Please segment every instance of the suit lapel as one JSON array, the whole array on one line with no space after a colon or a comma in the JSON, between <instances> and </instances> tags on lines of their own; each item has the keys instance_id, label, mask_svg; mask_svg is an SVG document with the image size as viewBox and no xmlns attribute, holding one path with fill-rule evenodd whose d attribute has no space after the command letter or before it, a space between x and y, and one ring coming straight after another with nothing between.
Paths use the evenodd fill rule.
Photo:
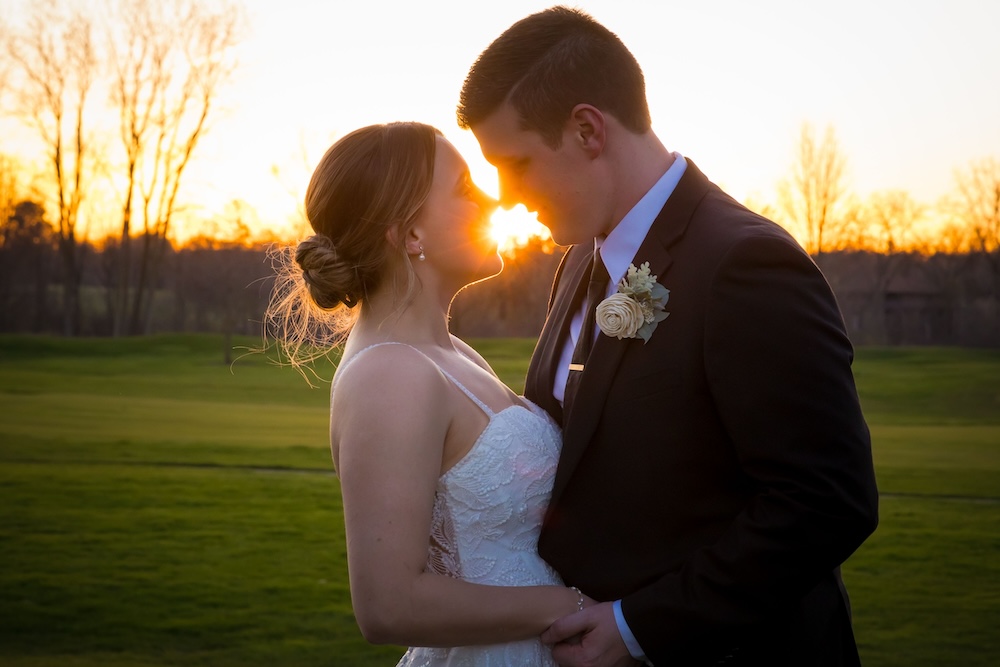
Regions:
<instances>
[{"instance_id":1,"label":"suit lapel","mask_svg":"<svg viewBox=\"0 0 1000 667\"><path fill-rule=\"evenodd\" d=\"M583 248L574 245L565 255L556 274L554 287L546 319L528 369L526 385L526 396L531 400L548 411L558 423L562 423L562 408L552 393L557 365L561 356L564 342L569 330L569 324L579 302L581 285L586 286L586 271L590 254Z\"/></svg>"},{"instance_id":2,"label":"suit lapel","mask_svg":"<svg viewBox=\"0 0 1000 667\"><path fill-rule=\"evenodd\" d=\"M598 333L572 407L571 414L564 415L563 430L563 447L558 466L551 501L553 505L564 489L587 448L600 421L609 389L626 352L641 353L644 347L642 339L618 339ZM710 184L693 163L689 161L685 173L651 227L632 263L637 266L649 261L651 273L657 276L658 282L669 289L669 270L673 262L669 249L683 236L697 205L707 192ZM669 327L669 319L664 324Z\"/></svg>"}]
</instances>

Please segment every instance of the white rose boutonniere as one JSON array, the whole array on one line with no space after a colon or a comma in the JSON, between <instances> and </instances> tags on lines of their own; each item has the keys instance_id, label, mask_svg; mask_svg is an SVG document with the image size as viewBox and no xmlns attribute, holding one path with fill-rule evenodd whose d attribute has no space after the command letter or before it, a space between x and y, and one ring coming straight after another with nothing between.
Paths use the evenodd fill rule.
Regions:
<instances>
[{"instance_id":1,"label":"white rose boutonniere","mask_svg":"<svg viewBox=\"0 0 1000 667\"><path fill-rule=\"evenodd\" d=\"M620 340L624 338L642 338L644 343L648 341L659 322L667 318L669 314L664 308L669 298L669 290L656 282L657 276L650 276L649 262L645 262L638 269L631 263L626 275L619 284L618 291L598 304L595 315L598 326L605 335L616 337Z\"/></svg>"}]
</instances>

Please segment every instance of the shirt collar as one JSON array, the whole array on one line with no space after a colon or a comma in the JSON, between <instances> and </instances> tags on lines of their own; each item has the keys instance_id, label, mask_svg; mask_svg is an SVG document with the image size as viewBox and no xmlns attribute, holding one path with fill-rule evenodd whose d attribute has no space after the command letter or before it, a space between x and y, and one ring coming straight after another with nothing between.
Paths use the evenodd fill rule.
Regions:
<instances>
[{"instance_id":1,"label":"shirt collar","mask_svg":"<svg viewBox=\"0 0 1000 667\"><path fill-rule=\"evenodd\" d=\"M686 161L680 153L673 152L674 162L660 178L613 229L607 237L595 239L595 247L600 249L600 254L610 277L609 289L617 289L617 285L625 275L657 216L676 187L686 169Z\"/></svg>"}]
</instances>

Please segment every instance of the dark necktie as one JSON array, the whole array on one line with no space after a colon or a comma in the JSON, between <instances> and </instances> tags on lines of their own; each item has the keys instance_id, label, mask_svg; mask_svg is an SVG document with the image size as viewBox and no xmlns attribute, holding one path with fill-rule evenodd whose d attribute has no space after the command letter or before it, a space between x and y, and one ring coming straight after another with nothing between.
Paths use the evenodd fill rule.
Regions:
<instances>
[{"instance_id":1,"label":"dark necktie","mask_svg":"<svg viewBox=\"0 0 1000 667\"><path fill-rule=\"evenodd\" d=\"M603 261L600 257L599 250L595 250L591 262L589 283L583 321L573 353L563 401L563 414L568 416L570 408L578 387L593 344L596 319L596 307L605 297L609 280L609 275Z\"/></svg>"}]
</instances>

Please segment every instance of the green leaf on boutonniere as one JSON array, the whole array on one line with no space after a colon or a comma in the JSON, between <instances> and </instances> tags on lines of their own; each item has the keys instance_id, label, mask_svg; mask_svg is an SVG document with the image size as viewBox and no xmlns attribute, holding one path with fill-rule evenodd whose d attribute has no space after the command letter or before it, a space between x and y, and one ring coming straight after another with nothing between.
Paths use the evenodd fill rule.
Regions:
<instances>
[{"instance_id":1,"label":"green leaf on boutonniere","mask_svg":"<svg viewBox=\"0 0 1000 667\"><path fill-rule=\"evenodd\" d=\"M625 276L619 283L617 292L604 300L597 306L596 317L598 326L604 334L618 339L631 338L641 338L645 344L650 338L657 325L670 315L663 310L669 298L669 290L656 282L657 276L650 274L649 262L645 262L638 269L631 263Z\"/></svg>"},{"instance_id":2,"label":"green leaf on boutonniere","mask_svg":"<svg viewBox=\"0 0 1000 667\"><path fill-rule=\"evenodd\" d=\"M661 307L665 306L669 299L669 290L658 283L654 283L651 288L650 292L651 296L654 300L661 301L662 299Z\"/></svg>"}]
</instances>

